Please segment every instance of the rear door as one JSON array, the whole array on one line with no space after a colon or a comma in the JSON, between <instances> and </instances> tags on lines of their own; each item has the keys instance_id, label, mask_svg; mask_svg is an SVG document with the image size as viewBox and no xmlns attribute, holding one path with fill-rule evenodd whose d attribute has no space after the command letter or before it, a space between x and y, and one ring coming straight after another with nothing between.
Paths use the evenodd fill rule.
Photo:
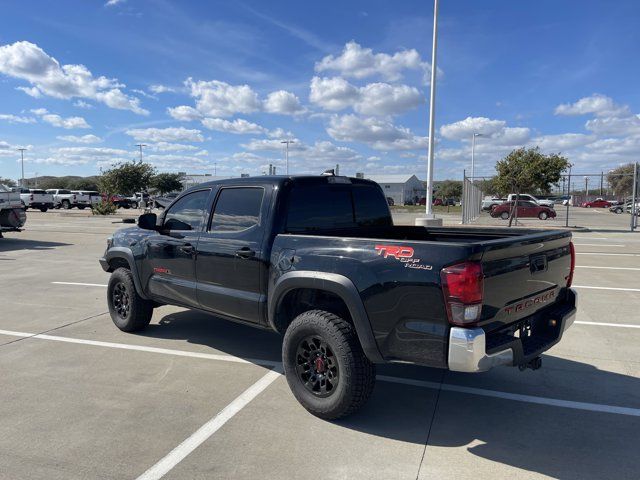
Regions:
<instances>
[{"instance_id":1,"label":"rear door","mask_svg":"<svg viewBox=\"0 0 640 480\"><path fill-rule=\"evenodd\" d=\"M484 303L482 317L490 327L510 323L532 314L542 308L549 306L562 296L562 291L566 286L571 264L570 244L571 234L567 232L553 232L501 240L490 241L485 243L487 249L481 258L484 276Z\"/></svg>"},{"instance_id":2,"label":"rear door","mask_svg":"<svg viewBox=\"0 0 640 480\"><path fill-rule=\"evenodd\" d=\"M265 199L271 198L266 189L273 187L225 186L218 191L212 212L210 224L198 243L197 250L196 270L198 299L201 307L210 311L261 324L266 304L266 281L268 254L263 247L266 225L270 206Z\"/></svg>"},{"instance_id":3,"label":"rear door","mask_svg":"<svg viewBox=\"0 0 640 480\"><path fill-rule=\"evenodd\" d=\"M179 200L168 210L163 219L163 223L159 234L149 236L146 240L147 259L144 263L143 276L143 282L146 282L148 292L155 297L159 297L181 305L197 307L196 293L195 258L199 236L206 221L206 209L211 189L204 189L188 193Z\"/></svg>"}]
</instances>

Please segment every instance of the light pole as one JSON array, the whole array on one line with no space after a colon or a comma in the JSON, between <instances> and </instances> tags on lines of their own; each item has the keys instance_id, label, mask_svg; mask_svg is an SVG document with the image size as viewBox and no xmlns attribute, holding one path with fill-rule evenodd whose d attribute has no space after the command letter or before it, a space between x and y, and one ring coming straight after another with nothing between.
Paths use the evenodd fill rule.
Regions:
<instances>
[{"instance_id":1,"label":"light pole","mask_svg":"<svg viewBox=\"0 0 640 480\"><path fill-rule=\"evenodd\" d=\"M427 168L426 205L426 212L425 218L417 218L414 223L421 226L434 225L442 225L442 219L435 219L432 206L433 188L434 151L435 145L435 106L436 84L436 76L437 68L436 64L437 44L437 29L438 7L438 0L434 0L434 11L433 30L430 87L429 124L428 145Z\"/></svg>"},{"instance_id":2,"label":"light pole","mask_svg":"<svg viewBox=\"0 0 640 480\"><path fill-rule=\"evenodd\" d=\"M289 173L289 144L296 143L292 140L286 139L288 140L281 141L280 143L286 145L285 150L285 165L286 175L290 174Z\"/></svg>"},{"instance_id":3,"label":"light pole","mask_svg":"<svg viewBox=\"0 0 640 480\"><path fill-rule=\"evenodd\" d=\"M136 144L137 147L139 147L140 153L140 162L142 162L143 158L143 147L145 147L148 145L144 144Z\"/></svg>"},{"instance_id":4,"label":"light pole","mask_svg":"<svg viewBox=\"0 0 640 480\"><path fill-rule=\"evenodd\" d=\"M475 180L475 159L474 161L475 153L475 145L476 137L477 137L483 136L483 134L477 133L473 133L472 138L471 160L471 181L474 182Z\"/></svg>"},{"instance_id":5,"label":"light pole","mask_svg":"<svg viewBox=\"0 0 640 480\"><path fill-rule=\"evenodd\" d=\"M588 194L588 183L589 179L586 175L584 178L585 182L585 202L589 200L587 200Z\"/></svg>"},{"instance_id":6,"label":"light pole","mask_svg":"<svg viewBox=\"0 0 640 480\"><path fill-rule=\"evenodd\" d=\"M24 148L20 148L18 149L21 153L21 182L20 186L23 187L24 187L24 152L25 151L27 150Z\"/></svg>"}]
</instances>

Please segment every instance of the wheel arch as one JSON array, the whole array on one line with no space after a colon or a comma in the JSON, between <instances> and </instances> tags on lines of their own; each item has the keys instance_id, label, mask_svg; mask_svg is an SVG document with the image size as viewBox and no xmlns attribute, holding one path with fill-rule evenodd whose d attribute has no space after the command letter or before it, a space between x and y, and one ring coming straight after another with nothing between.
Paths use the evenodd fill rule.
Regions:
<instances>
[{"instance_id":1,"label":"wheel arch","mask_svg":"<svg viewBox=\"0 0 640 480\"><path fill-rule=\"evenodd\" d=\"M149 299L143 291L138 270L134 258L133 253L129 249L122 247L112 247L106 254L105 258L107 265L106 272L112 272L119 268L128 268L131 272L138 295L144 299Z\"/></svg>"},{"instance_id":2,"label":"wheel arch","mask_svg":"<svg viewBox=\"0 0 640 480\"><path fill-rule=\"evenodd\" d=\"M380 363L384 361L375 340L369 319L358 291L353 283L347 277L338 274L309 271L294 271L282 275L276 282L270 292L268 306L268 321L272 329L282 333L297 314L309 310L325 308L341 316L349 315L344 319L353 324L365 354L370 361ZM318 304L311 308L301 308L296 301L303 295L320 295Z\"/></svg>"}]
</instances>

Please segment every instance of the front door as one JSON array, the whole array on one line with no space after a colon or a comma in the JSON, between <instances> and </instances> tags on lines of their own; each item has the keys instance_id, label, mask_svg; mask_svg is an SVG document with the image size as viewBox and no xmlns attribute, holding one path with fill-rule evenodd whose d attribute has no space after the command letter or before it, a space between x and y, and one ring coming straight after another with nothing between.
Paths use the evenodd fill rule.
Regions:
<instances>
[{"instance_id":1,"label":"front door","mask_svg":"<svg viewBox=\"0 0 640 480\"><path fill-rule=\"evenodd\" d=\"M265 189L261 187L243 187L225 186L218 191L209 228L201 235L197 248L196 273L198 281L198 299L202 308L217 313L255 323L260 323L266 302L265 283L267 255L263 250L263 239L265 230L264 219L268 218L269 206L265 200Z\"/></svg>"},{"instance_id":2,"label":"front door","mask_svg":"<svg viewBox=\"0 0 640 480\"><path fill-rule=\"evenodd\" d=\"M160 234L147 237L147 260L143 277L147 279L147 291L155 298L165 299L172 303L188 306L197 307L195 264L195 258L198 241L205 219L206 205L210 192L209 188L187 194L174 203L164 216Z\"/></svg>"}]
</instances>

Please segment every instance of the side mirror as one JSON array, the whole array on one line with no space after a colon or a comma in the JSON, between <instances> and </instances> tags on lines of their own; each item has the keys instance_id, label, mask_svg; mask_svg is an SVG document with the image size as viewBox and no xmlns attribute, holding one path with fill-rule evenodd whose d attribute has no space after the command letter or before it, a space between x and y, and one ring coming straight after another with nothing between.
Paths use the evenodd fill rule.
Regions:
<instances>
[{"instance_id":1,"label":"side mirror","mask_svg":"<svg viewBox=\"0 0 640 480\"><path fill-rule=\"evenodd\" d=\"M157 215L154 213L146 213L139 216L138 221L138 227L142 229L149 230L158 230L156 225L157 221Z\"/></svg>"}]
</instances>

